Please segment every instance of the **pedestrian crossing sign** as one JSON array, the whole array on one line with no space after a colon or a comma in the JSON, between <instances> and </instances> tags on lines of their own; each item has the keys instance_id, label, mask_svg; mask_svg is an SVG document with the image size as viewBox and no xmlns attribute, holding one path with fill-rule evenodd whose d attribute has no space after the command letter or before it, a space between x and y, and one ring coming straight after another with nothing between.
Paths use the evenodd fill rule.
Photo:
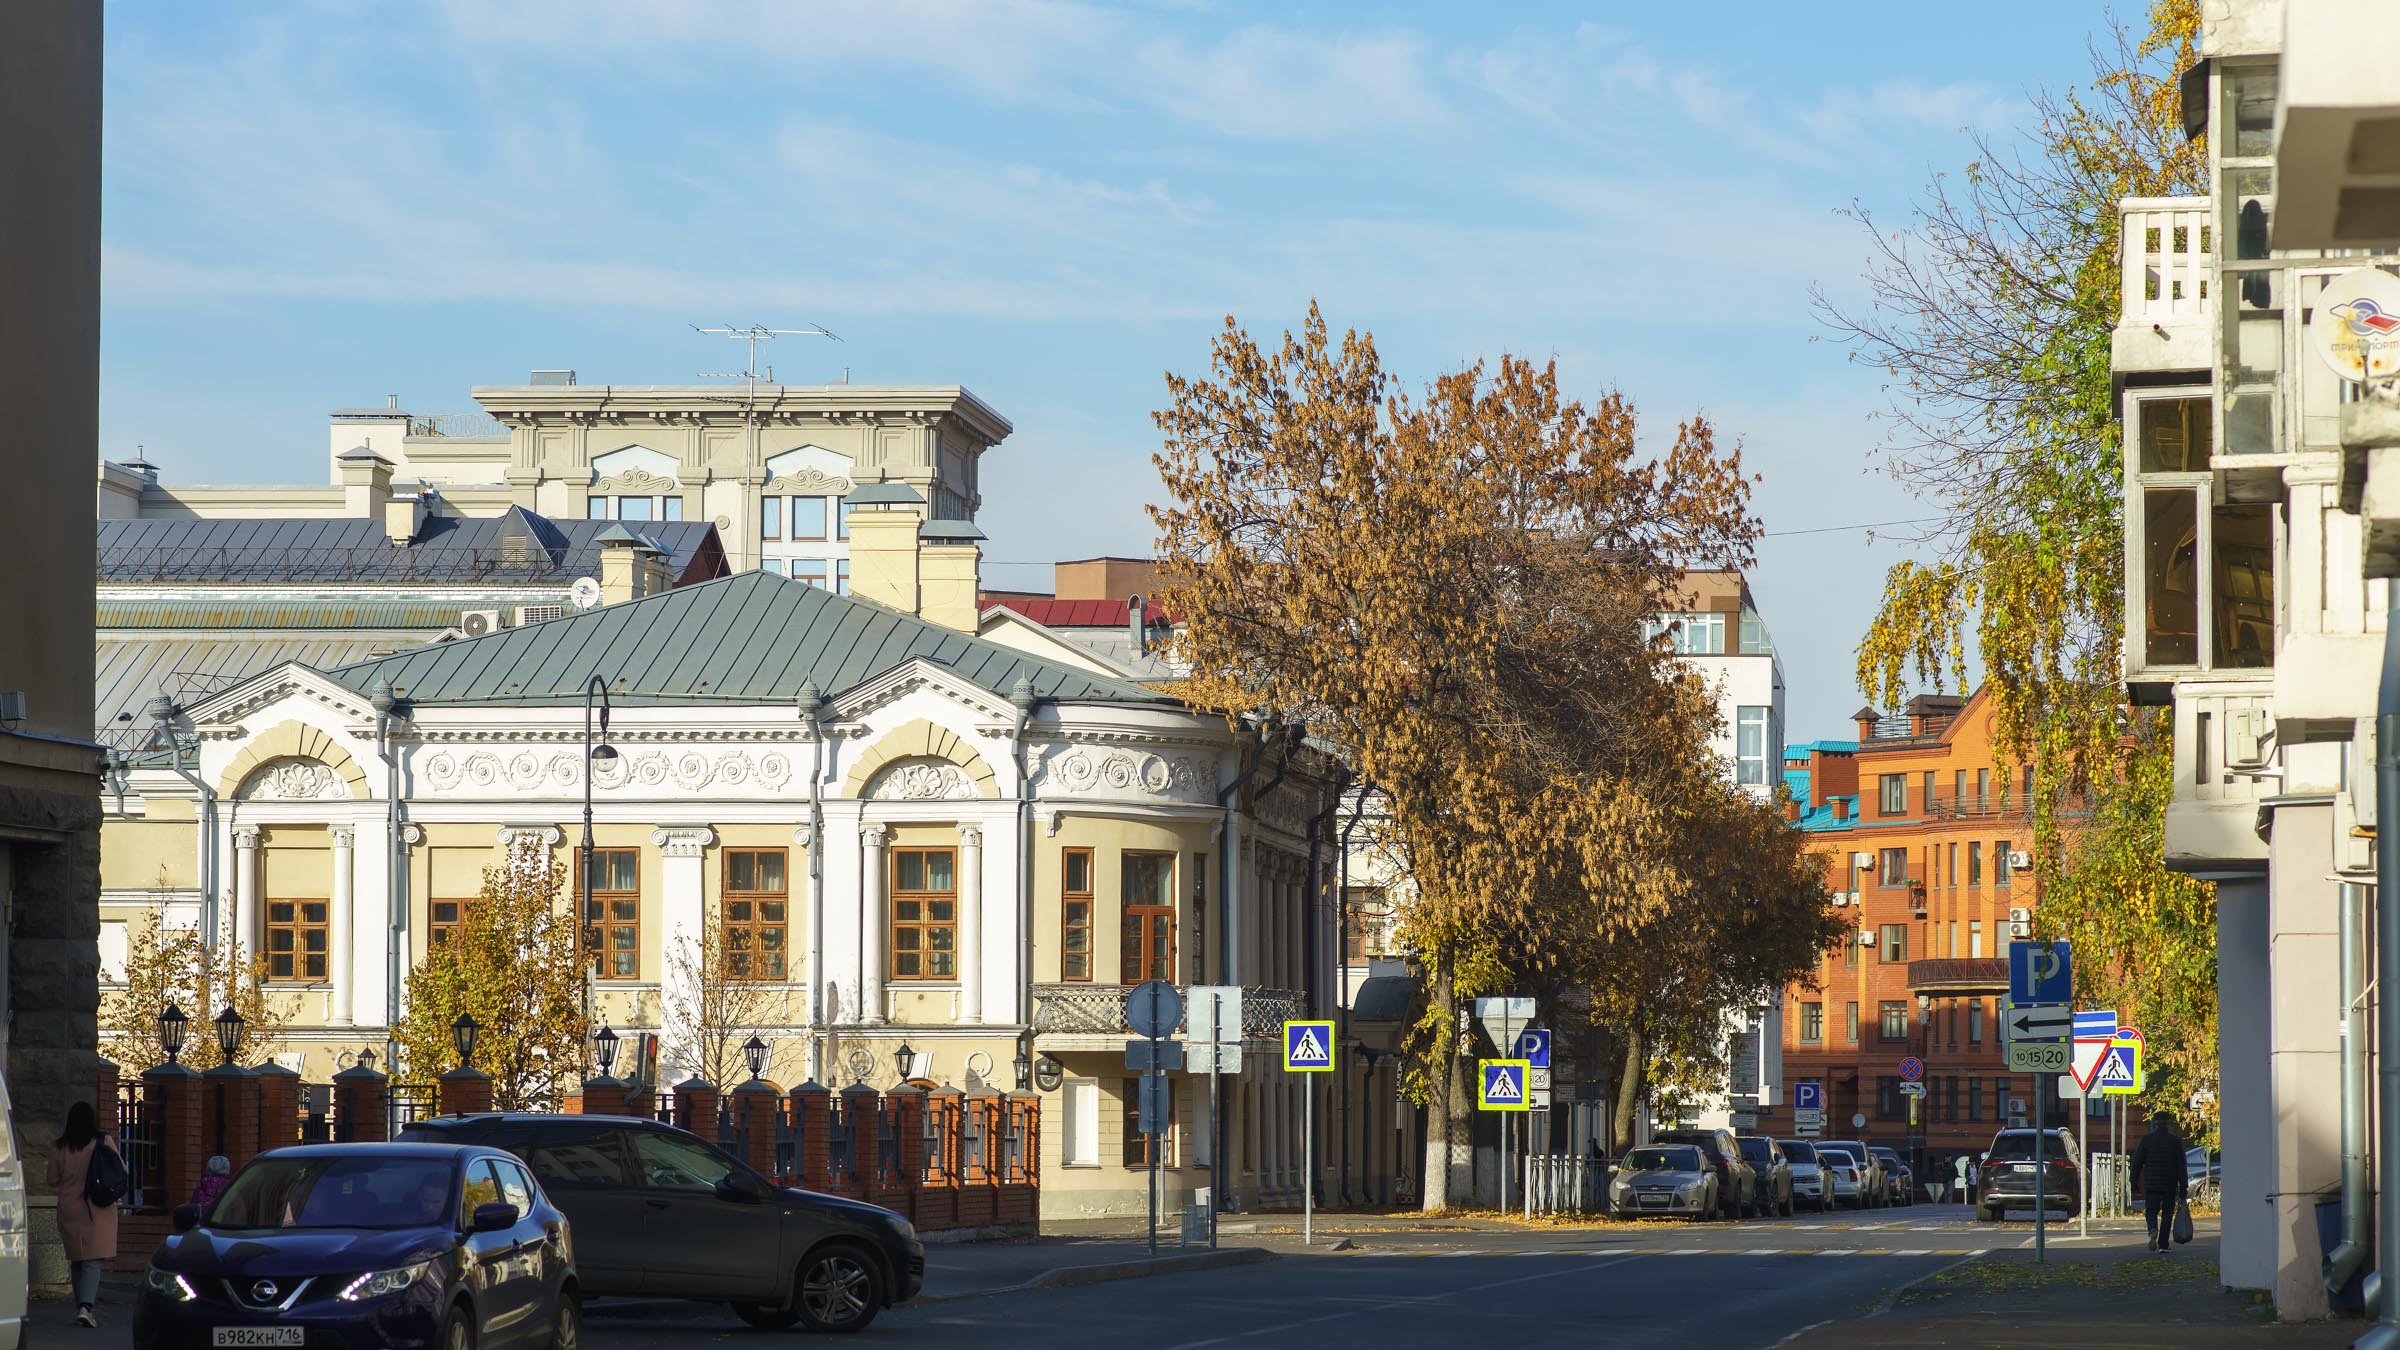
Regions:
<instances>
[{"instance_id":1,"label":"pedestrian crossing sign","mask_svg":"<svg viewBox=\"0 0 2400 1350\"><path fill-rule=\"evenodd\" d=\"M1330 1021L1288 1021L1283 1024L1284 1040L1284 1068L1286 1072L1332 1072L1334 1065L1333 1043L1334 1023Z\"/></svg>"},{"instance_id":2,"label":"pedestrian crossing sign","mask_svg":"<svg viewBox=\"0 0 2400 1350\"><path fill-rule=\"evenodd\" d=\"M2139 1095L2145 1087L2145 1076L2142 1061L2142 1042L2138 1040L2120 1039L2111 1042L2099 1065L2095 1078L2095 1088L2104 1095Z\"/></svg>"},{"instance_id":3,"label":"pedestrian crossing sign","mask_svg":"<svg viewBox=\"0 0 2400 1350\"><path fill-rule=\"evenodd\" d=\"M1479 1107L1485 1111L1529 1111L1529 1063L1522 1059L1479 1060Z\"/></svg>"}]
</instances>

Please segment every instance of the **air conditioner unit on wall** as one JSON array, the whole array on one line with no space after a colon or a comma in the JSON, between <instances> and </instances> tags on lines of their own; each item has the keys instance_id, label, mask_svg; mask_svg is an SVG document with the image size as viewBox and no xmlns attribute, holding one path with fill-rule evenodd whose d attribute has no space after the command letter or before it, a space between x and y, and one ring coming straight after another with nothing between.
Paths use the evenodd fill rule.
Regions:
<instances>
[{"instance_id":1,"label":"air conditioner unit on wall","mask_svg":"<svg viewBox=\"0 0 2400 1350\"><path fill-rule=\"evenodd\" d=\"M2008 864L2012 870L2030 870L2033 865L2032 855L2028 851L2020 850L2011 850L2008 855Z\"/></svg>"},{"instance_id":2,"label":"air conditioner unit on wall","mask_svg":"<svg viewBox=\"0 0 2400 1350\"><path fill-rule=\"evenodd\" d=\"M1854 852L1852 856L1853 864L1861 868L1873 868L1878 863L1875 854L1864 852Z\"/></svg>"},{"instance_id":3,"label":"air conditioner unit on wall","mask_svg":"<svg viewBox=\"0 0 2400 1350\"><path fill-rule=\"evenodd\" d=\"M498 610L474 610L461 613L458 627L463 635L470 638L478 637L501 630L505 625L502 612Z\"/></svg>"},{"instance_id":4,"label":"air conditioner unit on wall","mask_svg":"<svg viewBox=\"0 0 2400 1350\"><path fill-rule=\"evenodd\" d=\"M1844 907L1847 903L1847 893L1841 892L1832 892L1829 897L1830 904L1835 907Z\"/></svg>"},{"instance_id":5,"label":"air conditioner unit on wall","mask_svg":"<svg viewBox=\"0 0 2400 1350\"><path fill-rule=\"evenodd\" d=\"M1861 929L1858 934L1858 941L1860 946L1875 946L1877 941L1877 936L1873 929Z\"/></svg>"},{"instance_id":6,"label":"air conditioner unit on wall","mask_svg":"<svg viewBox=\"0 0 2400 1350\"><path fill-rule=\"evenodd\" d=\"M519 606L515 612L515 624L520 626L547 621L564 617L567 611L564 605L555 604Z\"/></svg>"}]
</instances>

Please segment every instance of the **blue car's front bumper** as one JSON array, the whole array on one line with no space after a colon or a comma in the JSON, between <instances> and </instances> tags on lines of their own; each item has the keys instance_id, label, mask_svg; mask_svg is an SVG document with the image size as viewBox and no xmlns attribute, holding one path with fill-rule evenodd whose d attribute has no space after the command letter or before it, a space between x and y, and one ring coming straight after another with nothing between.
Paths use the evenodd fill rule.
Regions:
<instances>
[{"instance_id":1,"label":"blue car's front bumper","mask_svg":"<svg viewBox=\"0 0 2400 1350\"><path fill-rule=\"evenodd\" d=\"M209 1350L217 1327L300 1327L308 1350L365 1350L418 1350L435 1345L440 1318L439 1290L422 1283L406 1292L371 1301L347 1302L334 1298L305 1299L282 1312L251 1309L220 1297L203 1296L186 1302L145 1289L136 1306L133 1325L134 1343L140 1350ZM203 1289L214 1281L199 1280Z\"/></svg>"}]
</instances>

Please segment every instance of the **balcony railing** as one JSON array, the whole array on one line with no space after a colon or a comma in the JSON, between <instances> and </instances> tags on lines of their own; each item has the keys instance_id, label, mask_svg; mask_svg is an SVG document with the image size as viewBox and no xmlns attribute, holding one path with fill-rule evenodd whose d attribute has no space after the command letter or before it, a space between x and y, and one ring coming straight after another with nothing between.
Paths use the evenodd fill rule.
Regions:
<instances>
[{"instance_id":1,"label":"balcony railing","mask_svg":"<svg viewBox=\"0 0 2400 1350\"><path fill-rule=\"evenodd\" d=\"M1034 986L1036 1035L1091 1035L1119 1037L1131 1035L1124 1008L1132 986L1091 983L1055 983ZM1282 1022L1306 1017L1306 999L1300 991L1254 986L1243 986L1243 1037L1264 1038L1280 1035ZM1182 1033L1189 1018L1179 1021L1175 1030Z\"/></svg>"},{"instance_id":2,"label":"balcony railing","mask_svg":"<svg viewBox=\"0 0 2400 1350\"><path fill-rule=\"evenodd\" d=\"M1908 968L1908 988L1913 989L2006 989L2010 983L2007 959L1970 957L1921 959L1910 962Z\"/></svg>"},{"instance_id":3,"label":"balcony railing","mask_svg":"<svg viewBox=\"0 0 2400 1350\"><path fill-rule=\"evenodd\" d=\"M2213 352L2210 328L2214 231L2212 198L2126 198L2121 203L2121 314L2111 341L2112 368L2120 372L2205 369Z\"/></svg>"}]
</instances>

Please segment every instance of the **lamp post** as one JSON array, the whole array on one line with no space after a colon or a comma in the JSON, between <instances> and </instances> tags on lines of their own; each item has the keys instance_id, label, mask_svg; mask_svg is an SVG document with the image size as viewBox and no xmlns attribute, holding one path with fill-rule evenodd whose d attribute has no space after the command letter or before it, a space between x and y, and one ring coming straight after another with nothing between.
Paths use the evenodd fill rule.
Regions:
<instances>
[{"instance_id":1,"label":"lamp post","mask_svg":"<svg viewBox=\"0 0 2400 1350\"><path fill-rule=\"evenodd\" d=\"M160 1046L170 1065L178 1064L178 1057L185 1041L189 1019L176 1004L170 1003L157 1019L157 1026Z\"/></svg>"},{"instance_id":2,"label":"lamp post","mask_svg":"<svg viewBox=\"0 0 2400 1350\"><path fill-rule=\"evenodd\" d=\"M905 1084L910 1075L910 1070L913 1065L915 1051L904 1041L893 1054L897 1078L900 1084Z\"/></svg>"},{"instance_id":3,"label":"lamp post","mask_svg":"<svg viewBox=\"0 0 2400 1350\"><path fill-rule=\"evenodd\" d=\"M213 1022L221 1055L221 1065L230 1066L234 1064L236 1052L240 1046L244 1024L244 1020L230 1002Z\"/></svg>"},{"instance_id":4,"label":"lamp post","mask_svg":"<svg viewBox=\"0 0 2400 1350\"><path fill-rule=\"evenodd\" d=\"M458 1055L460 1069L472 1068L472 1055L479 1035L479 1026L470 1013L462 1013L452 1024L453 1041Z\"/></svg>"},{"instance_id":5,"label":"lamp post","mask_svg":"<svg viewBox=\"0 0 2400 1350\"><path fill-rule=\"evenodd\" d=\"M620 756L605 740L611 711L605 678L595 673L586 683L583 738L584 755L582 829L580 848L581 896L575 931L583 982L582 1009L587 1026L591 1012L593 968L601 953L583 951L584 938L593 923L591 900L594 841L593 782L597 764L615 761Z\"/></svg>"},{"instance_id":6,"label":"lamp post","mask_svg":"<svg viewBox=\"0 0 2400 1350\"><path fill-rule=\"evenodd\" d=\"M770 1047L760 1036L754 1034L742 1046L744 1059L753 1081L761 1080L768 1062Z\"/></svg>"},{"instance_id":7,"label":"lamp post","mask_svg":"<svg viewBox=\"0 0 2400 1350\"><path fill-rule=\"evenodd\" d=\"M1030 1087L1032 1079L1032 1059L1021 1042L1012 1061L1015 1091L1024 1092Z\"/></svg>"},{"instance_id":8,"label":"lamp post","mask_svg":"<svg viewBox=\"0 0 2400 1350\"><path fill-rule=\"evenodd\" d=\"M620 1037L606 1024L593 1038L594 1061L602 1077L609 1077L612 1073Z\"/></svg>"}]
</instances>

